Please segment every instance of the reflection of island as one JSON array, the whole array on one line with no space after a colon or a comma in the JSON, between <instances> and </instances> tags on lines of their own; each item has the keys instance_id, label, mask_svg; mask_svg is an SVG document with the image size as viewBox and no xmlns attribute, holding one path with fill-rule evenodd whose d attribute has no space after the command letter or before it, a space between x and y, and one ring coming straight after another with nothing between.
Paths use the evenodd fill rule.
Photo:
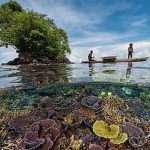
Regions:
<instances>
[{"instance_id":1,"label":"reflection of island","mask_svg":"<svg viewBox=\"0 0 150 150\"><path fill-rule=\"evenodd\" d=\"M69 67L68 69L65 65L21 65L23 66L19 66L18 70L20 71L18 72L13 74L13 76L17 76L21 78L20 79L19 83L23 84L21 85L24 86L31 86L42 85L46 85L58 83L67 83L68 81L68 75L69 77L68 71Z\"/></svg>"},{"instance_id":2,"label":"reflection of island","mask_svg":"<svg viewBox=\"0 0 150 150\"><path fill-rule=\"evenodd\" d=\"M131 74L132 62L128 62L128 66L126 72L126 80L130 82L130 77L131 79L130 74Z\"/></svg>"}]
</instances>

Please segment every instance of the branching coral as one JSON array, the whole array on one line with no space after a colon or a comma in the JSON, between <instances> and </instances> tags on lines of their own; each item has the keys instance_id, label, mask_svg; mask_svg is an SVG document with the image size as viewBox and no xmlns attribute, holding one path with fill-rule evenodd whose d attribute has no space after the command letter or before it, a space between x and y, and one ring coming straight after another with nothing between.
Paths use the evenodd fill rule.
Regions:
<instances>
[{"instance_id":1,"label":"branching coral","mask_svg":"<svg viewBox=\"0 0 150 150\"><path fill-rule=\"evenodd\" d=\"M80 109L72 111L72 112L65 117L64 118L64 124L67 124L71 126L75 126L81 124L82 122L83 121L88 124L89 123L93 122L96 117L95 113L92 109L83 107L80 108Z\"/></svg>"},{"instance_id":2,"label":"branching coral","mask_svg":"<svg viewBox=\"0 0 150 150\"><path fill-rule=\"evenodd\" d=\"M82 107L78 110L81 112L84 119L84 120L89 122L93 121L96 117L95 113L92 109L88 108L84 108Z\"/></svg>"},{"instance_id":3,"label":"branching coral","mask_svg":"<svg viewBox=\"0 0 150 150\"><path fill-rule=\"evenodd\" d=\"M119 109L122 104L123 100L115 96L107 96L103 98L104 100L103 104L102 105L102 114L106 122L111 124L112 123L121 123L121 116L119 112Z\"/></svg>"},{"instance_id":4,"label":"branching coral","mask_svg":"<svg viewBox=\"0 0 150 150\"><path fill-rule=\"evenodd\" d=\"M69 150L71 148L73 150L80 150L81 147L83 143L84 142L80 139L75 139L74 135L72 135L71 138L70 144L66 150Z\"/></svg>"}]
</instances>

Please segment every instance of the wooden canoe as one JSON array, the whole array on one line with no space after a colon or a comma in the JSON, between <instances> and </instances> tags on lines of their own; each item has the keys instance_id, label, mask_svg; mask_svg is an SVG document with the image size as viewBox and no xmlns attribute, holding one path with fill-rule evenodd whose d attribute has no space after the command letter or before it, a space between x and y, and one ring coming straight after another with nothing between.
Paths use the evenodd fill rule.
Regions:
<instances>
[{"instance_id":1,"label":"wooden canoe","mask_svg":"<svg viewBox=\"0 0 150 150\"><path fill-rule=\"evenodd\" d=\"M148 57L142 57L144 58L139 58L125 59L117 59L114 61L110 63L123 62L133 62L146 61ZM87 61L82 61L82 63L106 63L102 61L89 61L91 62Z\"/></svg>"}]
</instances>

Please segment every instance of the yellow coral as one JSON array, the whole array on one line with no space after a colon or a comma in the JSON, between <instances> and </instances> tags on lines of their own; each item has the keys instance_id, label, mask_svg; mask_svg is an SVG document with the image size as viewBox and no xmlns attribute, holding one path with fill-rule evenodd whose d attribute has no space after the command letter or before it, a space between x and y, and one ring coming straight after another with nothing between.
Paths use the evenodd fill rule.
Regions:
<instances>
[{"instance_id":1,"label":"yellow coral","mask_svg":"<svg viewBox=\"0 0 150 150\"><path fill-rule=\"evenodd\" d=\"M110 139L110 143L111 142L114 144L120 144L125 142L128 138L126 133L119 133L119 126L114 124L110 125L110 126L102 120L98 121L96 121L93 125L93 130L96 135L101 137L108 138Z\"/></svg>"},{"instance_id":2,"label":"yellow coral","mask_svg":"<svg viewBox=\"0 0 150 150\"><path fill-rule=\"evenodd\" d=\"M109 97L113 94L110 92L107 93Z\"/></svg>"},{"instance_id":3,"label":"yellow coral","mask_svg":"<svg viewBox=\"0 0 150 150\"><path fill-rule=\"evenodd\" d=\"M65 122L71 124L73 123L73 118L72 114L68 114L70 115L67 115L64 119Z\"/></svg>"},{"instance_id":4,"label":"yellow coral","mask_svg":"<svg viewBox=\"0 0 150 150\"><path fill-rule=\"evenodd\" d=\"M66 150L70 150L70 148L73 150L80 150L81 147L83 143L84 142L80 139L76 139L75 140L74 135L72 135L71 138L70 144Z\"/></svg>"},{"instance_id":5,"label":"yellow coral","mask_svg":"<svg viewBox=\"0 0 150 150\"><path fill-rule=\"evenodd\" d=\"M105 96L105 92L101 91L103 92L99 93L98 97L100 98L104 96Z\"/></svg>"},{"instance_id":6,"label":"yellow coral","mask_svg":"<svg viewBox=\"0 0 150 150\"><path fill-rule=\"evenodd\" d=\"M109 126L106 124L108 123L106 123L102 120L98 121L96 121L93 125L93 130L96 135L106 138L116 138L118 136L119 130L119 126L118 126L114 124L113 124Z\"/></svg>"},{"instance_id":7,"label":"yellow coral","mask_svg":"<svg viewBox=\"0 0 150 150\"><path fill-rule=\"evenodd\" d=\"M116 138L110 139L110 143L111 142L114 144L120 144L125 142L128 138L126 133L120 133Z\"/></svg>"}]
</instances>

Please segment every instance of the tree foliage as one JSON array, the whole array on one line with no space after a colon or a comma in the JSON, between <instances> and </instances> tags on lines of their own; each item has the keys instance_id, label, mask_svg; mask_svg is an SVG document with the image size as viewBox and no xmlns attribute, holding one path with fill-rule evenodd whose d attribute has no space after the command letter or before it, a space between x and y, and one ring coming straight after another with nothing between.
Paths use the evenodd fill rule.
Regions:
<instances>
[{"instance_id":1,"label":"tree foliage","mask_svg":"<svg viewBox=\"0 0 150 150\"><path fill-rule=\"evenodd\" d=\"M0 37L2 41L10 43L16 47L18 49L19 53L24 52L29 52L37 54L37 56L45 56L53 60L64 58L66 57L66 54L71 52L68 42L67 34L66 33L63 29L59 28L55 25L54 20L49 18L45 15L40 13L35 12L32 10L25 11L22 8L17 2L11 1L9 2L1 5L0 10Z\"/></svg>"}]
</instances>

